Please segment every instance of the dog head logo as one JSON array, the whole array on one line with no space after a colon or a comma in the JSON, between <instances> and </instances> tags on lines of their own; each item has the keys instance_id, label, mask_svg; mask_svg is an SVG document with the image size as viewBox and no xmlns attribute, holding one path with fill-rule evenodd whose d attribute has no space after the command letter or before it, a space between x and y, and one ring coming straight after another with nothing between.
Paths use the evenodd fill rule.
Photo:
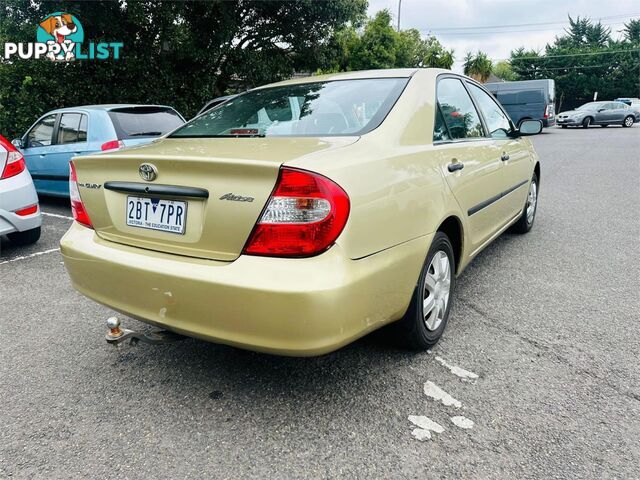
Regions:
<instances>
[{"instance_id":1,"label":"dog head logo","mask_svg":"<svg viewBox=\"0 0 640 480\"><path fill-rule=\"evenodd\" d=\"M41 43L54 44L60 44L59 54L57 54L51 51L47 56L50 60L57 61L69 61L75 58L74 51L76 43L82 43L84 39L84 34L82 26L78 19L74 15L63 12L56 12L47 16L39 23L39 27L37 31L37 41Z\"/></svg>"}]
</instances>

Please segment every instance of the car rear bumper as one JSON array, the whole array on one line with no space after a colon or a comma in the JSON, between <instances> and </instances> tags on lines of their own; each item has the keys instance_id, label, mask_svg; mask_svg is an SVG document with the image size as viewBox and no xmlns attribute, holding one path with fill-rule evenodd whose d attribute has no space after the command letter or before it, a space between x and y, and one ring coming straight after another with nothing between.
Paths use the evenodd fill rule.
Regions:
<instances>
[{"instance_id":1,"label":"car rear bumper","mask_svg":"<svg viewBox=\"0 0 640 480\"><path fill-rule=\"evenodd\" d=\"M543 125L543 127L551 127L555 125L556 125L556 121L555 117L550 118L542 119Z\"/></svg>"},{"instance_id":2,"label":"car rear bumper","mask_svg":"<svg viewBox=\"0 0 640 480\"><path fill-rule=\"evenodd\" d=\"M39 208L36 213L25 216L16 215L14 212L38 204L38 197L29 174L26 170L17 175L0 181L0 235L4 235L15 232L20 232L30 230L41 226L41 214Z\"/></svg>"},{"instance_id":3,"label":"car rear bumper","mask_svg":"<svg viewBox=\"0 0 640 480\"><path fill-rule=\"evenodd\" d=\"M285 259L243 256L232 262L223 262L166 254L113 243L100 238L91 230L74 223L61 241L61 254L74 287L86 296L134 318L190 336L258 351L295 356L318 355L332 351L379 327L402 316L408 305L432 236L424 236L359 260L350 260L337 244L320 256L303 259Z\"/></svg>"}]
</instances>

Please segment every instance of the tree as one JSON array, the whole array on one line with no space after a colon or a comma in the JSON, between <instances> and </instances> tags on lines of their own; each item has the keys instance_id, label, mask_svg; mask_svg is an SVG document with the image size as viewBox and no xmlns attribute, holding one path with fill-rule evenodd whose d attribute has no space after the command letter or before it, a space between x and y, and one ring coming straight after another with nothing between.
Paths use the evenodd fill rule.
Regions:
<instances>
[{"instance_id":1,"label":"tree","mask_svg":"<svg viewBox=\"0 0 640 480\"><path fill-rule=\"evenodd\" d=\"M379 12L365 23L363 29L359 31L351 25L334 32L328 43L323 55L324 61L322 71L327 72L383 68L403 68L432 67L450 69L454 61L454 51L445 49L435 37L431 36L423 38L418 30L411 29L398 32L393 28L391 15L387 9Z\"/></svg>"},{"instance_id":2,"label":"tree","mask_svg":"<svg viewBox=\"0 0 640 480\"><path fill-rule=\"evenodd\" d=\"M640 58L637 51L638 43L633 43L631 39L638 28L633 20L627 23L625 30L625 39L621 41L612 40L607 29L598 24L594 24L588 19L569 19L570 25L565 35L558 37L541 52L526 51L523 47L512 51L510 61L514 72L519 79L554 79L556 86L556 99L563 103L558 108L566 109L574 107L593 99L593 95L597 91L599 99L610 99L637 94L640 90Z\"/></svg>"},{"instance_id":3,"label":"tree","mask_svg":"<svg viewBox=\"0 0 640 480\"><path fill-rule=\"evenodd\" d=\"M503 60L496 63L493 67L493 74L499 78L505 81L512 81L517 80L517 76L514 72L512 66L510 62L506 60Z\"/></svg>"},{"instance_id":4,"label":"tree","mask_svg":"<svg viewBox=\"0 0 640 480\"><path fill-rule=\"evenodd\" d=\"M478 51L475 56L470 52L467 53L464 64L464 73L469 76L482 83L483 83L488 79L492 72L492 62L484 52Z\"/></svg>"},{"instance_id":5,"label":"tree","mask_svg":"<svg viewBox=\"0 0 640 480\"><path fill-rule=\"evenodd\" d=\"M633 19L626 23L623 30L624 36L627 41L633 43L640 43L640 19Z\"/></svg>"},{"instance_id":6,"label":"tree","mask_svg":"<svg viewBox=\"0 0 640 480\"><path fill-rule=\"evenodd\" d=\"M189 118L206 101L229 90L241 89L289 77L296 70L311 71L319 67L322 57L318 55L333 32L362 21L366 13L367 0L295 0L284 2L259 2L247 0L188 2L154 0L94 2L27 0L5 0L0 7L0 42L34 42L36 25L44 16L55 11L68 11L76 16L84 26L86 41L122 41L124 45L121 60L94 60L54 63L45 59L0 61L0 132L13 137L22 132L41 114L52 108L93 103L157 103L173 105Z\"/></svg>"}]
</instances>

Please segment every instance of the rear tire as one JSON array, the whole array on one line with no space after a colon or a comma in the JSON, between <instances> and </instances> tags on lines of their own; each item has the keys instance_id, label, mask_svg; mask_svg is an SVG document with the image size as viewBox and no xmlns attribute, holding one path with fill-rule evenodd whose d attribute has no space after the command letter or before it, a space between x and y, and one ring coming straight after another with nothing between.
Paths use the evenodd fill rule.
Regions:
<instances>
[{"instance_id":1,"label":"rear tire","mask_svg":"<svg viewBox=\"0 0 640 480\"><path fill-rule=\"evenodd\" d=\"M529 232L533 226L537 210L539 186L538 179L536 173L534 172L530 185L528 194L522 214L516 223L511 227L511 231L515 233L522 234Z\"/></svg>"},{"instance_id":2,"label":"rear tire","mask_svg":"<svg viewBox=\"0 0 640 480\"><path fill-rule=\"evenodd\" d=\"M561 125L562 130L563 129L565 129L569 126L565 125Z\"/></svg>"},{"instance_id":3,"label":"rear tire","mask_svg":"<svg viewBox=\"0 0 640 480\"><path fill-rule=\"evenodd\" d=\"M408 309L403 318L394 325L397 339L400 344L409 349L421 351L434 346L440 339L445 329L453 301L453 293L455 285L455 259L452 245L447 235L442 232L437 232L434 238L424 263ZM424 309L428 309L425 316Z\"/></svg>"},{"instance_id":4,"label":"rear tire","mask_svg":"<svg viewBox=\"0 0 640 480\"><path fill-rule=\"evenodd\" d=\"M622 126L628 128L628 127L632 127L634 123L634 118L631 116L627 116L623 121Z\"/></svg>"},{"instance_id":5,"label":"rear tire","mask_svg":"<svg viewBox=\"0 0 640 480\"><path fill-rule=\"evenodd\" d=\"M11 233L7 235L10 241L14 244L18 246L30 245L38 241L41 235L41 227L37 227L37 228L21 232L17 232Z\"/></svg>"},{"instance_id":6,"label":"rear tire","mask_svg":"<svg viewBox=\"0 0 640 480\"><path fill-rule=\"evenodd\" d=\"M592 121L592 118L590 117L586 117L582 122L582 127L584 128L588 128L590 125Z\"/></svg>"}]
</instances>

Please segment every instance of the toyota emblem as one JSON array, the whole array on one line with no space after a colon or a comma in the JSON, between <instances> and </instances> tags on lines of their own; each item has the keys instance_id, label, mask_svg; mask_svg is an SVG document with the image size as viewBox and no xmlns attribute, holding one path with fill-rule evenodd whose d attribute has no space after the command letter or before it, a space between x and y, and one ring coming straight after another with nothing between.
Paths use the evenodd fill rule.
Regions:
<instances>
[{"instance_id":1,"label":"toyota emblem","mask_svg":"<svg viewBox=\"0 0 640 480\"><path fill-rule=\"evenodd\" d=\"M158 174L157 168L153 165L148 163L144 163L139 166L139 173L142 179L146 181L152 181L156 179Z\"/></svg>"}]
</instances>

